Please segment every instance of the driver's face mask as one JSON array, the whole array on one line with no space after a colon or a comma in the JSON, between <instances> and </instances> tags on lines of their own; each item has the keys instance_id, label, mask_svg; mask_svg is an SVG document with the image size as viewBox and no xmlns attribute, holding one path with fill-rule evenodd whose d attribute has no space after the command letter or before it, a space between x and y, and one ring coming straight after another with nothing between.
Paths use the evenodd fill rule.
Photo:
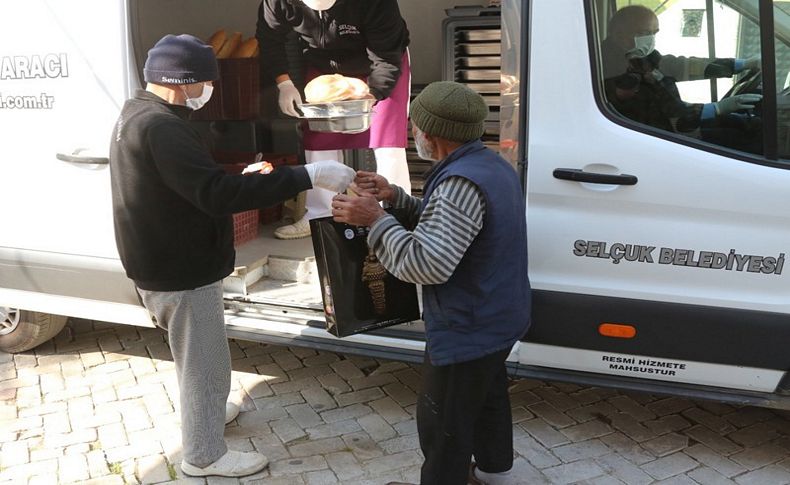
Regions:
<instances>
[{"instance_id":1,"label":"driver's face mask","mask_svg":"<svg viewBox=\"0 0 790 485\"><path fill-rule=\"evenodd\" d=\"M305 5L310 8L314 10L321 11L329 10L336 2L336 0L302 0Z\"/></svg>"},{"instance_id":2,"label":"driver's face mask","mask_svg":"<svg viewBox=\"0 0 790 485\"><path fill-rule=\"evenodd\" d=\"M655 49L655 35L653 34L634 36L634 48L628 51L625 55L629 58L644 58L651 54Z\"/></svg>"},{"instance_id":3,"label":"driver's face mask","mask_svg":"<svg viewBox=\"0 0 790 485\"><path fill-rule=\"evenodd\" d=\"M213 86L206 83L203 84L202 92L200 96L196 98L190 98L187 93L185 88L181 86L182 91L183 91L186 98L185 104L189 108L195 111L201 109L210 99L212 95L213 91Z\"/></svg>"}]
</instances>

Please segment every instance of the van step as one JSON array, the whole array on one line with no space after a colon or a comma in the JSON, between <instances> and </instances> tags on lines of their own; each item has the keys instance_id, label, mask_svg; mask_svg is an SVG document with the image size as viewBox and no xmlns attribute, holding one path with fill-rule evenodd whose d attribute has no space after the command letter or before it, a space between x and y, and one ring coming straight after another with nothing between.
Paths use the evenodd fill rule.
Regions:
<instances>
[{"instance_id":1,"label":"van step","mask_svg":"<svg viewBox=\"0 0 790 485\"><path fill-rule=\"evenodd\" d=\"M233 272L223 281L224 292L236 295L248 295L252 287L262 280L275 280L269 285L269 289L279 286L290 286L294 283L315 286L319 285L315 257L266 256L236 267Z\"/></svg>"},{"instance_id":2,"label":"van step","mask_svg":"<svg viewBox=\"0 0 790 485\"><path fill-rule=\"evenodd\" d=\"M270 277L262 279L247 287L247 293L240 299L253 303L271 303L275 302L280 305L314 309L323 312L322 298L319 284L317 282L305 283L294 281L279 280Z\"/></svg>"},{"instance_id":3,"label":"van step","mask_svg":"<svg viewBox=\"0 0 790 485\"><path fill-rule=\"evenodd\" d=\"M311 256L303 258L297 257L270 255L268 260L266 276L271 279L290 281L306 284L318 284L318 276L315 258Z\"/></svg>"},{"instance_id":4,"label":"van step","mask_svg":"<svg viewBox=\"0 0 790 485\"><path fill-rule=\"evenodd\" d=\"M268 262L268 257L264 257L234 268L234 271L223 280L223 288L226 293L231 293L243 295L247 295L248 287L255 283L265 276L268 270L267 266Z\"/></svg>"}]
</instances>

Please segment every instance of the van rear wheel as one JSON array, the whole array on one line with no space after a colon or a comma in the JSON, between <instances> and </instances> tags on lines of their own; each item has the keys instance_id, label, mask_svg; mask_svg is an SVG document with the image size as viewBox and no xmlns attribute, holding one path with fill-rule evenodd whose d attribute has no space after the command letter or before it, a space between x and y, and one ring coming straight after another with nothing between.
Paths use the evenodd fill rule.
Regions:
<instances>
[{"instance_id":1,"label":"van rear wheel","mask_svg":"<svg viewBox=\"0 0 790 485\"><path fill-rule=\"evenodd\" d=\"M16 353L29 350L51 339L61 331L66 323L68 317L6 307L0 307L0 350L9 353Z\"/></svg>"}]
</instances>

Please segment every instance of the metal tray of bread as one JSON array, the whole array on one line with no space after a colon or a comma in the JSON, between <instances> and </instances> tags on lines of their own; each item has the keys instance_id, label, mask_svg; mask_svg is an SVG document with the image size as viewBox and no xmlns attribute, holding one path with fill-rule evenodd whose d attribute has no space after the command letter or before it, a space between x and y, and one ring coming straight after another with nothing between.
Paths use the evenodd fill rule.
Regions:
<instances>
[{"instance_id":1,"label":"metal tray of bread","mask_svg":"<svg viewBox=\"0 0 790 485\"><path fill-rule=\"evenodd\" d=\"M339 116L319 118L320 117L307 118L309 128L313 131L322 132L352 134L361 133L370 129L371 113L364 113L347 116Z\"/></svg>"},{"instance_id":2,"label":"metal tray of bread","mask_svg":"<svg viewBox=\"0 0 790 485\"><path fill-rule=\"evenodd\" d=\"M458 45L466 54L473 55L481 55L486 56L501 55L501 44L497 42L498 43L462 43Z\"/></svg>"},{"instance_id":3,"label":"metal tray of bread","mask_svg":"<svg viewBox=\"0 0 790 485\"><path fill-rule=\"evenodd\" d=\"M304 118L320 118L343 117L353 116L368 113L370 113L376 101L373 97L364 99L339 101L322 103L305 103L299 106Z\"/></svg>"},{"instance_id":4,"label":"metal tray of bread","mask_svg":"<svg viewBox=\"0 0 790 485\"><path fill-rule=\"evenodd\" d=\"M490 68L499 68L501 65L501 56L478 56L476 57L465 57L461 58L461 62L464 67L472 67L481 68L485 67Z\"/></svg>"},{"instance_id":5,"label":"metal tray of bread","mask_svg":"<svg viewBox=\"0 0 790 485\"><path fill-rule=\"evenodd\" d=\"M501 106L501 99L500 95L496 94L497 95L489 94L483 94L482 96L484 100L489 107L497 107Z\"/></svg>"},{"instance_id":6,"label":"metal tray of bread","mask_svg":"<svg viewBox=\"0 0 790 485\"><path fill-rule=\"evenodd\" d=\"M499 81L501 76L501 70L486 70L482 69L480 70L461 70L460 73L462 79L468 81Z\"/></svg>"},{"instance_id":7,"label":"metal tray of bread","mask_svg":"<svg viewBox=\"0 0 790 485\"><path fill-rule=\"evenodd\" d=\"M500 83L486 82L479 83L477 82L471 82L469 83L465 83L469 88L481 94L485 94L487 93L491 94L500 93L501 87Z\"/></svg>"},{"instance_id":8,"label":"metal tray of bread","mask_svg":"<svg viewBox=\"0 0 790 485\"><path fill-rule=\"evenodd\" d=\"M501 41L501 29L479 29L477 30L468 30L463 33L463 38L467 41Z\"/></svg>"}]
</instances>

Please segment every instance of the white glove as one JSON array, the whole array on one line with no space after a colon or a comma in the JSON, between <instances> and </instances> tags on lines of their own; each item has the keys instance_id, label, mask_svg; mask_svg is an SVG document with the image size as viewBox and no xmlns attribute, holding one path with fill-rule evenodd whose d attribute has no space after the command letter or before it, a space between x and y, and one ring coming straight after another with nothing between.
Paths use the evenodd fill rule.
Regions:
<instances>
[{"instance_id":1,"label":"white glove","mask_svg":"<svg viewBox=\"0 0 790 485\"><path fill-rule=\"evenodd\" d=\"M336 161L320 161L304 165L312 183L313 187L321 188L335 192L341 192L345 191L355 178L356 172L349 167Z\"/></svg>"},{"instance_id":2,"label":"white glove","mask_svg":"<svg viewBox=\"0 0 790 485\"><path fill-rule=\"evenodd\" d=\"M713 103L717 116L726 115L741 110L754 108L754 103L758 102L762 99L762 95L756 94L743 94L739 95L736 95L725 98L718 102Z\"/></svg>"},{"instance_id":3,"label":"white glove","mask_svg":"<svg viewBox=\"0 0 790 485\"><path fill-rule=\"evenodd\" d=\"M302 99L300 93L291 80L286 80L277 84L279 91L279 97L278 101L281 111L288 116L297 117L301 116L294 105L298 106L302 104Z\"/></svg>"}]
</instances>

